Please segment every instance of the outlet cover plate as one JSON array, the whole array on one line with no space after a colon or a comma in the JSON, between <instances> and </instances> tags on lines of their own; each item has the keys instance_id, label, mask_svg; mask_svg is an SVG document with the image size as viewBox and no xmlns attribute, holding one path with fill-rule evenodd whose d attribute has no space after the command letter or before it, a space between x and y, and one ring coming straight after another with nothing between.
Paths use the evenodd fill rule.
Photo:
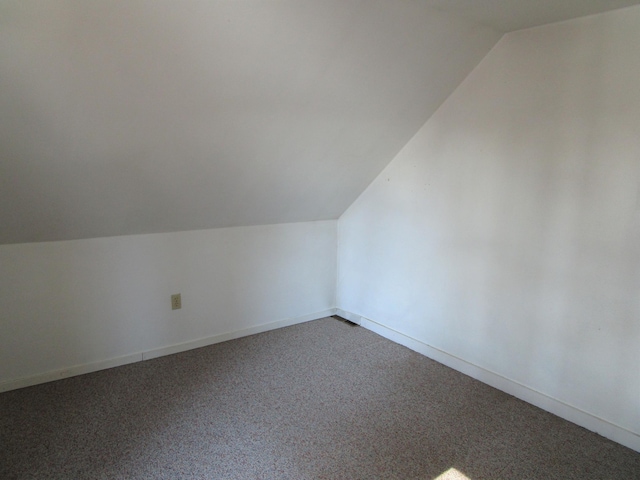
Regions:
<instances>
[{"instance_id":1,"label":"outlet cover plate","mask_svg":"<svg viewBox=\"0 0 640 480\"><path fill-rule=\"evenodd\" d=\"M175 294L171 295L171 302L172 310L182 309L181 308L181 294L177 293L179 294Z\"/></svg>"}]
</instances>

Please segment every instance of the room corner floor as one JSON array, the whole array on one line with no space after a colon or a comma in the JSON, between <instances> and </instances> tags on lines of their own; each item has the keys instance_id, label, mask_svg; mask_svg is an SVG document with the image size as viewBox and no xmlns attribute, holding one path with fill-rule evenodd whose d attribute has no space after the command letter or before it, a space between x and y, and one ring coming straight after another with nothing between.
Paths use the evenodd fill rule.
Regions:
<instances>
[{"instance_id":1,"label":"room corner floor","mask_svg":"<svg viewBox=\"0 0 640 480\"><path fill-rule=\"evenodd\" d=\"M146 478L187 479L433 479L438 478L501 479L640 479L640 454L483 384L359 327L354 327L330 317L178 354L6 393L0 394L0 479L125 479Z\"/></svg>"}]
</instances>

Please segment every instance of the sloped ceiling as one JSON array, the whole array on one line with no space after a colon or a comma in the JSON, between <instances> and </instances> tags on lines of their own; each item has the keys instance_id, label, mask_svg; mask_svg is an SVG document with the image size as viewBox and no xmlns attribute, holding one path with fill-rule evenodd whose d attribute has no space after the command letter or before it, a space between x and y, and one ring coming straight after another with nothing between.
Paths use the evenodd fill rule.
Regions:
<instances>
[{"instance_id":1,"label":"sloped ceiling","mask_svg":"<svg viewBox=\"0 0 640 480\"><path fill-rule=\"evenodd\" d=\"M244 0L240 1L174 0L48 0L6 0L0 3L0 243L16 243L338 218L499 39L504 31L530 25L531 17L546 22L639 2L610 1L442 0L409 1L385 0ZM556 3L571 4L571 8L559 8Z\"/></svg>"},{"instance_id":2,"label":"sloped ceiling","mask_svg":"<svg viewBox=\"0 0 640 480\"><path fill-rule=\"evenodd\" d=\"M431 7L457 15L475 22L484 24L502 32L508 32L589 15L639 4L640 0L423 0Z\"/></svg>"}]
</instances>

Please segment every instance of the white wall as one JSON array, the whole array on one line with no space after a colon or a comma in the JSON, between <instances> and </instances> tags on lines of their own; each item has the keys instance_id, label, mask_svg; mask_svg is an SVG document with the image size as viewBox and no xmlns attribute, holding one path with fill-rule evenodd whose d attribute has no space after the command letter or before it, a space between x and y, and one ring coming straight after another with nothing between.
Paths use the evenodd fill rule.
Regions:
<instances>
[{"instance_id":1,"label":"white wall","mask_svg":"<svg viewBox=\"0 0 640 480\"><path fill-rule=\"evenodd\" d=\"M530 395L542 395L603 421L627 438L627 444L640 449L640 90L640 7L507 34L373 183L338 221L338 306L437 349L477 368L476 372L495 372L496 383L527 386Z\"/></svg>"},{"instance_id":2,"label":"white wall","mask_svg":"<svg viewBox=\"0 0 640 480\"><path fill-rule=\"evenodd\" d=\"M244 334L325 315L335 304L336 252L336 221L249 227L0 246L0 391L67 375L141 359L141 352L148 352L147 357L230 337L222 334ZM182 310L171 311L170 296L182 293ZM192 341L185 346L156 351L165 347Z\"/></svg>"}]
</instances>

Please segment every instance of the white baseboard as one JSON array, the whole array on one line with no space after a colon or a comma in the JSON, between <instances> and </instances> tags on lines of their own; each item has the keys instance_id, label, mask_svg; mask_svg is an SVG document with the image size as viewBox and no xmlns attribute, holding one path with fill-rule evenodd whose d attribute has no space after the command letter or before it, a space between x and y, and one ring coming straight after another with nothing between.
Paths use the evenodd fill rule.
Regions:
<instances>
[{"instance_id":1,"label":"white baseboard","mask_svg":"<svg viewBox=\"0 0 640 480\"><path fill-rule=\"evenodd\" d=\"M335 315L337 315L349 321L358 325L361 325L361 316L343 310L336 307L335 311Z\"/></svg>"},{"instance_id":2,"label":"white baseboard","mask_svg":"<svg viewBox=\"0 0 640 480\"><path fill-rule=\"evenodd\" d=\"M50 371L35 375L7 381L0 383L0 393L3 392L27 387L62 379L84 374L137 362L142 361L142 353L132 354L90 363L71 366L66 368Z\"/></svg>"},{"instance_id":3,"label":"white baseboard","mask_svg":"<svg viewBox=\"0 0 640 480\"><path fill-rule=\"evenodd\" d=\"M143 360L147 360L167 355L169 355L226 341L267 331L281 328L330 316L335 315L335 308L303 316L285 319L239 330L182 343L159 348L148 351L142 353Z\"/></svg>"},{"instance_id":4,"label":"white baseboard","mask_svg":"<svg viewBox=\"0 0 640 480\"><path fill-rule=\"evenodd\" d=\"M332 308L304 316L289 318L235 331L168 346L109 359L78 365L21 378L10 380L0 383L0 393L36 385L62 379L137 362L177 353L263 332L331 316L336 313L336 309Z\"/></svg>"},{"instance_id":5,"label":"white baseboard","mask_svg":"<svg viewBox=\"0 0 640 480\"><path fill-rule=\"evenodd\" d=\"M367 318L336 308L337 315L359 324L363 327L399 344L504 392L514 396L562 418L576 424L636 451L640 452L640 435L563 402L510 379L471 363Z\"/></svg>"}]
</instances>

